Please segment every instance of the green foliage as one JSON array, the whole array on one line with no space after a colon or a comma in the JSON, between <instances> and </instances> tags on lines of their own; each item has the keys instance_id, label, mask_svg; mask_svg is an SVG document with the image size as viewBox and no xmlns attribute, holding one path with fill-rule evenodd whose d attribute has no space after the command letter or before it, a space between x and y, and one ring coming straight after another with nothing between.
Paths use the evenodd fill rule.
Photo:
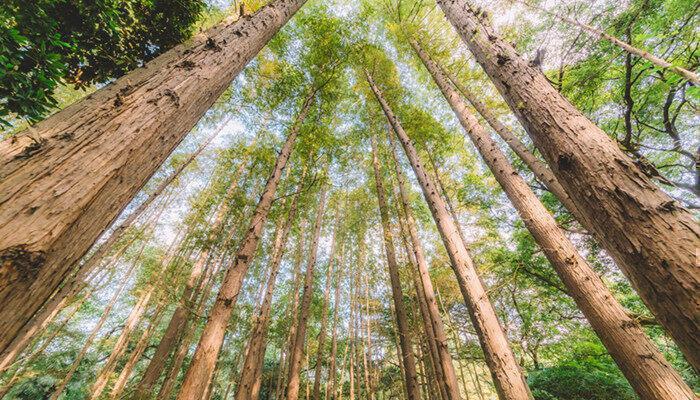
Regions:
<instances>
[{"instance_id":1,"label":"green foliage","mask_svg":"<svg viewBox=\"0 0 700 400\"><path fill-rule=\"evenodd\" d=\"M8 119L12 117L25 118L32 122L38 121L53 107L57 105L54 92L59 85L67 83L83 88L121 76L189 37L192 25L196 22L204 8L203 0L131 0L127 1L107 0L92 1L74 0L39 0L33 1L7 0L0 5L0 123L9 124Z\"/></svg>"},{"instance_id":2,"label":"green foliage","mask_svg":"<svg viewBox=\"0 0 700 400\"><path fill-rule=\"evenodd\" d=\"M602 368L594 363L571 361L530 373L528 382L536 400L633 400L637 398L629 385L619 371L610 373L609 368Z\"/></svg>"}]
</instances>

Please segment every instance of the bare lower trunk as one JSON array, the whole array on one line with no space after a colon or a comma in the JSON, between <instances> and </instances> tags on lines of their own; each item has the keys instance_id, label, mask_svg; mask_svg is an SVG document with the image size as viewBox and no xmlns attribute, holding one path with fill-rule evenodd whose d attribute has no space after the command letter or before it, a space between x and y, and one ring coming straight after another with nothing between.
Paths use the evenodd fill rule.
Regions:
<instances>
[{"instance_id":1,"label":"bare lower trunk","mask_svg":"<svg viewBox=\"0 0 700 400\"><path fill-rule=\"evenodd\" d=\"M0 352L4 349L69 274L73 266L117 216L182 139L246 65L303 4L305 0L275 0L252 15L233 22L228 20L191 40L168 51L144 66L29 129L28 133L0 142L0 313Z\"/></svg>"},{"instance_id":2,"label":"bare lower trunk","mask_svg":"<svg viewBox=\"0 0 700 400\"><path fill-rule=\"evenodd\" d=\"M463 0L438 0L439 5L520 121L574 203L597 241L607 250L630 280L639 295L676 342L695 370L700 370L700 299L700 271L697 267L696 252L700 245L700 228L690 212L680 206L653 183L617 146L605 133L582 114L553 88L540 71L530 66Z\"/></svg>"},{"instance_id":3,"label":"bare lower trunk","mask_svg":"<svg viewBox=\"0 0 700 400\"><path fill-rule=\"evenodd\" d=\"M437 65L423 50L415 40L412 45L450 105L462 126L468 134L486 163L518 212L526 226L552 265L573 298L639 396L645 399L694 399L694 394L646 336L641 327L616 300L592 268L580 254L558 226L556 222L522 178L518 174L494 141L468 110L465 102Z\"/></svg>"},{"instance_id":4,"label":"bare lower trunk","mask_svg":"<svg viewBox=\"0 0 700 400\"><path fill-rule=\"evenodd\" d=\"M242 400L255 399L254 393L256 384L262 373L261 369L265 353L267 333L270 315L272 298L279 269L289 233L296 217L297 200L299 194L295 195L285 220L280 220L276 229L270 271L266 288L265 296L256 319L256 322L250 334L250 339L247 346L248 350L241 371L241 375L237 385L235 400ZM297 193L301 190L304 178L302 177Z\"/></svg>"},{"instance_id":5,"label":"bare lower trunk","mask_svg":"<svg viewBox=\"0 0 700 400\"><path fill-rule=\"evenodd\" d=\"M404 383L409 400L420 400L420 393L417 382L415 362L411 348L411 336L403 300L403 295L393 239L385 195L377 153L376 137L372 136L372 157L378 202L383 231L384 244L392 292L397 329L401 353L401 363L404 374Z\"/></svg>"},{"instance_id":6,"label":"bare lower trunk","mask_svg":"<svg viewBox=\"0 0 700 400\"><path fill-rule=\"evenodd\" d=\"M305 274L304 287L300 312L295 338L290 351L289 363L290 367L289 369L286 396L286 400L297 400L299 395L300 383L300 374L305 342L307 325L310 312L310 308L313 292L313 280L318 248L318 243L322 226L325 204L327 187L324 183L320 196L318 209L314 228L314 232Z\"/></svg>"},{"instance_id":7,"label":"bare lower trunk","mask_svg":"<svg viewBox=\"0 0 700 400\"><path fill-rule=\"evenodd\" d=\"M367 74L367 79L390 124L399 138L423 191L424 195L445 245L462 294L494 379L495 384L502 398L522 400L532 398L522 372L519 367L480 278L477 273L470 256L460 237L458 230L443 200L436 190L436 185L424 169L416 151L408 136L369 74ZM456 377L453 370L453 378L456 383ZM456 392L456 398L461 397Z\"/></svg>"},{"instance_id":8,"label":"bare lower trunk","mask_svg":"<svg viewBox=\"0 0 700 400\"><path fill-rule=\"evenodd\" d=\"M340 304L339 302L340 296L340 285L343 268L342 258L343 254L341 248L341 260L338 261L338 274L336 277L334 297L334 309L332 333L331 352L329 364L329 370L326 388L326 394L325 399L328 400L330 395L330 399L335 400L337 388L336 375L337 340L338 317Z\"/></svg>"},{"instance_id":9,"label":"bare lower trunk","mask_svg":"<svg viewBox=\"0 0 700 400\"><path fill-rule=\"evenodd\" d=\"M301 125L313 101L315 90L307 98L299 115L278 157L273 170L254 213L247 232L237 252L235 259L225 275L219 293L210 313L208 321L205 327L178 396L178 400L193 400L200 399L211 379L222 344L227 325L240 291L241 285L258 245L260 234L270 209L282 172L285 167Z\"/></svg>"}]
</instances>

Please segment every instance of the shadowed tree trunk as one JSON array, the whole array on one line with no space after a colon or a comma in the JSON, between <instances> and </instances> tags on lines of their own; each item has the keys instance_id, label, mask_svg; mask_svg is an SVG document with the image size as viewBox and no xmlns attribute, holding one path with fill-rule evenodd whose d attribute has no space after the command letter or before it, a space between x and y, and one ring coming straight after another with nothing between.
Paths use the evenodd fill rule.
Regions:
<instances>
[{"instance_id":1,"label":"shadowed tree trunk","mask_svg":"<svg viewBox=\"0 0 700 400\"><path fill-rule=\"evenodd\" d=\"M133 72L29 129L28 133L0 142L0 352L4 349L69 274L73 266L117 216L182 139L246 65L303 4L306 0L275 0L252 15L233 22L228 20L191 40L170 50Z\"/></svg>"},{"instance_id":2,"label":"shadowed tree trunk","mask_svg":"<svg viewBox=\"0 0 700 400\"><path fill-rule=\"evenodd\" d=\"M404 383L409 400L420 400L420 394L417 381L415 362L411 348L411 336L403 300L403 295L393 239L383 184L378 159L376 137L372 136L371 140L372 148L372 158L376 189L383 232L384 244L392 292L395 315L401 353L401 363L404 374Z\"/></svg>"},{"instance_id":3,"label":"shadowed tree trunk","mask_svg":"<svg viewBox=\"0 0 700 400\"><path fill-rule=\"evenodd\" d=\"M431 177L426 172L411 141L370 75L366 73L367 80L395 133L398 136L422 189L424 195L445 245L463 297L479 339L500 396L505 399L523 400L532 398L522 372L516 360L479 276L476 271L471 258L461 239L457 228ZM453 370L452 377L456 383L456 377ZM456 393L457 399L460 393Z\"/></svg>"},{"instance_id":4,"label":"shadowed tree trunk","mask_svg":"<svg viewBox=\"0 0 700 400\"><path fill-rule=\"evenodd\" d=\"M240 291L241 284L256 250L260 237L260 233L267 218L282 173L290 156L296 137L313 101L316 91L312 90L306 99L298 116L277 159L272 173L261 196L246 233L245 237L239 247L235 259L225 275L218 294L203 332L178 396L177 400L199 400L211 380L222 344L227 325Z\"/></svg>"},{"instance_id":5,"label":"shadowed tree trunk","mask_svg":"<svg viewBox=\"0 0 700 400\"><path fill-rule=\"evenodd\" d=\"M286 396L286 400L297 400L299 396L301 366L303 359L304 345L308 320L310 313L310 307L313 294L313 281L316 262L317 257L318 243L321 231L326 198L327 185L324 184L321 191L310 251L305 274L304 287L299 317L294 341L290 350L288 379L287 383Z\"/></svg>"},{"instance_id":6,"label":"shadowed tree trunk","mask_svg":"<svg viewBox=\"0 0 700 400\"><path fill-rule=\"evenodd\" d=\"M330 395L330 399L335 400L337 387L336 378L337 337L338 323L339 312L340 284L342 276L343 266L343 250L341 247L340 255L337 263L338 265L338 273L336 277L334 297L334 309L332 333L331 354L329 364L329 370L326 388L326 394L325 399L328 400Z\"/></svg>"},{"instance_id":7,"label":"shadowed tree trunk","mask_svg":"<svg viewBox=\"0 0 700 400\"><path fill-rule=\"evenodd\" d=\"M64 305L84 289L91 274L116 243L134 223L165 190L182 172L207 146L220 130L208 137L192 154L164 179L132 213L112 231L107 239L98 246L92 254L79 266L75 275L62 285L43 307L25 324L5 350L0 357L0 370L9 365L24 349L34 336L46 326L58 313Z\"/></svg>"},{"instance_id":8,"label":"shadowed tree trunk","mask_svg":"<svg viewBox=\"0 0 700 400\"><path fill-rule=\"evenodd\" d=\"M691 390L646 336L640 325L631 318L628 313L614 298L612 294L585 259L581 256L534 193L509 162L496 143L468 110L465 102L437 65L414 39L410 41L412 46L448 102L462 126L477 148L483 159L509 198L525 224L567 288L569 293L582 311L632 386L641 398L691 399L695 397Z\"/></svg>"},{"instance_id":9,"label":"shadowed tree trunk","mask_svg":"<svg viewBox=\"0 0 700 400\"><path fill-rule=\"evenodd\" d=\"M522 124L581 214L582 224L591 228L590 232L609 253L627 276L646 305L666 329L695 369L700 370L700 299L700 272L697 267L696 253L700 245L700 229L692 214L680 206L654 184L608 136L555 90L540 71L528 65L506 41L502 40L481 16L480 11L474 10L466 0L437 0L439 5Z\"/></svg>"}]
</instances>

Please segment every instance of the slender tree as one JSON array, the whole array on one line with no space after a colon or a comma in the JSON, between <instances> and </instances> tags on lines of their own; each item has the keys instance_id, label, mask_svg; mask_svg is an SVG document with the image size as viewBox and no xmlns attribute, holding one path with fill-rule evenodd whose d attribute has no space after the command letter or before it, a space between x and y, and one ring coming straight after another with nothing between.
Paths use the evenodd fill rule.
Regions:
<instances>
[{"instance_id":1,"label":"slender tree","mask_svg":"<svg viewBox=\"0 0 700 400\"><path fill-rule=\"evenodd\" d=\"M543 74L518 55L512 46L498 36L479 11L464 0L437 0L439 5L522 124L570 197L593 235L610 254L625 273L644 302L676 342L683 353L696 370L700 370L700 302L696 294L700 289L700 272L697 267L696 251L700 246L700 229L692 214L680 206L652 182L629 157L625 155L605 133L580 112L550 85Z\"/></svg>"},{"instance_id":2,"label":"slender tree","mask_svg":"<svg viewBox=\"0 0 700 400\"><path fill-rule=\"evenodd\" d=\"M483 159L511 201L527 227L566 286L569 292L627 378L641 398L659 398L692 399L695 395L666 360L663 355L647 337L641 327L614 298L612 294L592 268L580 254L533 192L509 162L496 143L468 110L466 103L448 79L415 39L411 39L410 43L455 113L460 123L477 148Z\"/></svg>"},{"instance_id":3,"label":"slender tree","mask_svg":"<svg viewBox=\"0 0 700 400\"><path fill-rule=\"evenodd\" d=\"M22 328L69 274L73 264L87 251L193 126L243 68L293 15L306 0L274 0L253 15L233 22L228 20L182 45L177 46L135 71L29 129L26 133L0 143L0 261L0 352L4 350Z\"/></svg>"},{"instance_id":4,"label":"slender tree","mask_svg":"<svg viewBox=\"0 0 700 400\"><path fill-rule=\"evenodd\" d=\"M309 255L304 280L304 288L302 298L300 311L294 339L290 350L289 363L289 369L286 392L286 400L296 400L299 398L301 365L303 360L304 346L308 321L310 314L310 308L313 292L313 284L314 272L317 259L318 244L322 226L325 207L327 185L323 184L320 195L312 241L310 245Z\"/></svg>"},{"instance_id":5,"label":"slender tree","mask_svg":"<svg viewBox=\"0 0 700 400\"><path fill-rule=\"evenodd\" d=\"M394 309L401 353L401 363L404 373L404 382L409 400L420 400L420 392L417 383L416 369L412 349L412 341L405 309L398 267L390 224L388 211L377 152L376 138L373 134L371 138L372 152L372 162L383 233L384 245L392 292Z\"/></svg>"},{"instance_id":6,"label":"slender tree","mask_svg":"<svg viewBox=\"0 0 700 400\"><path fill-rule=\"evenodd\" d=\"M443 200L436 190L436 185L425 170L412 143L370 74L366 70L366 78L375 96L403 147L418 180L449 255L463 297L478 335L498 392L503 399L532 399L531 394L490 301L473 264L471 257L460 238L458 230ZM456 382L454 370L451 379Z\"/></svg>"}]
</instances>

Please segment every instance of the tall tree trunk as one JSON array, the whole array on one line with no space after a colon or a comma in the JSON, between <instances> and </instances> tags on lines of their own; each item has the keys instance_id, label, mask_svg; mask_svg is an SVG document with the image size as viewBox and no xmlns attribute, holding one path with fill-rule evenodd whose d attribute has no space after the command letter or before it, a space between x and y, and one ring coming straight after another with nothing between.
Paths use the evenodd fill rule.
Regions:
<instances>
[{"instance_id":1,"label":"tall tree trunk","mask_svg":"<svg viewBox=\"0 0 700 400\"><path fill-rule=\"evenodd\" d=\"M120 398L121 395L133 370L140 359L161 319L164 306L161 303L156 309L147 328L142 333L142 335L136 344L134 349L128 360L122 369L114 384L109 396L113 400Z\"/></svg>"},{"instance_id":2,"label":"tall tree trunk","mask_svg":"<svg viewBox=\"0 0 700 400\"><path fill-rule=\"evenodd\" d=\"M401 352L401 364L404 371L404 383L409 400L420 400L420 393L417 383L415 361L411 347L411 336L403 300L403 294L390 224L389 216L377 153L376 137L372 136L371 140L372 148L372 159L376 188L383 233L384 244L395 312L397 329Z\"/></svg>"},{"instance_id":3,"label":"tall tree trunk","mask_svg":"<svg viewBox=\"0 0 700 400\"><path fill-rule=\"evenodd\" d=\"M477 148L483 159L509 198L525 224L565 285L568 291L635 390L641 398L693 399L694 394L645 334L640 325L629 316L585 259L581 256L534 193L509 162L496 143L468 110L465 102L437 65L423 50L415 40L411 40L411 44L448 102L462 126Z\"/></svg>"},{"instance_id":4,"label":"tall tree trunk","mask_svg":"<svg viewBox=\"0 0 700 400\"><path fill-rule=\"evenodd\" d=\"M105 308L100 319L94 327L73 362L70 369L50 396L50 400L56 400L63 392L75 373L84 357L87 353L98 334L121 295L128 284L132 275L145 247L145 242L143 243L137 257L130 265L124 275L120 277L121 282Z\"/></svg>"},{"instance_id":5,"label":"tall tree trunk","mask_svg":"<svg viewBox=\"0 0 700 400\"><path fill-rule=\"evenodd\" d=\"M418 298L422 313L429 346L435 346L431 351L436 353L434 359L436 376L444 382L444 395L447 400L460 398L458 382L449 350L443 322L438 309L434 289L430 277L424 250L418 234L416 223L411 210L407 191L403 174L398 161L398 157L391 133L388 133L398 184L398 191L404 218L406 223L401 229L406 231L411 240L413 252L408 254L409 263L414 264L418 272L413 274Z\"/></svg>"},{"instance_id":6,"label":"tall tree trunk","mask_svg":"<svg viewBox=\"0 0 700 400\"><path fill-rule=\"evenodd\" d=\"M700 76L693 72L679 66L674 65L669 62L646 51L633 46L604 31L587 24L583 23L559 13L553 12L530 2L521 0L516 0L520 3L534 9L539 10L560 20L572 26L577 27L596 37L606 40L630 54L637 56L648 61L654 65L663 69L668 69L686 79L697 86L700 85Z\"/></svg>"},{"instance_id":7,"label":"tall tree trunk","mask_svg":"<svg viewBox=\"0 0 700 400\"><path fill-rule=\"evenodd\" d=\"M691 364L700 372L700 296L700 271L697 267L696 252L700 245L700 229L692 214L675 202L652 182L617 146L604 132L582 114L553 88L540 71L529 66L506 41L502 40L465 0L437 0L439 5L520 121L579 210L595 238L607 250L630 280L639 295L676 342Z\"/></svg>"},{"instance_id":8,"label":"tall tree trunk","mask_svg":"<svg viewBox=\"0 0 700 400\"><path fill-rule=\"evenodd\" d=\"M324 294L324 300L321 317L321 325L318 337L318 349L316 357L314 381L312 396L312 400L321 400L320 388L321 382L323 360L326 335L326 329L328 318L328 313L330 297L331 283L336 260L337 236L338 224L334 229L331 241L331 248L329 258L329 263L327 270ZM336 224L340 223L339 216L340 207L338 206L334 220Z\"/></svg>"},{"instance_id":9,"label":"tall tree trunk","mask_svg":"<svg viewBox=\"0 0 700 400\"><path fill-rule=\"evenodd\" d=\"M318 244L322 226L326 197L327 185L324 184L321 191L310 251L305 274L304 285L300 312L294 341L290 351L289 364L289 369L286 394L286 400L297 400L299 395L300 381L300 373L304 349L304 345L308 320L310 313L310 307L313 294L313 280L317 256Z\"/></svg>"},{"instance_id":10,"label":"tall tree trunk","mask_svg":"<svg viewBox=\"0 0 700 400\"><path fill-rule=\"evenodd\" d=\"M69 274L73 266L117 216L194 125L244 67L303 4L306 0L274 0L253 15L233 22L227 21L186 43L172 49L135 71L29 129L28 133L0 142L0 303L0 352L4 349Z\"/></svg>"},{"instance_id":11,"label":"tall tree trunk","mask_svg":"<svg viewBox=\"0 0 700 400\"><path fill-rule=\"evenodd\" d=\"M258 245L260 234L270 209L283 170L290 156L297 135L302 123L310 108L316 93L314 89L306 99L298 116L277 159L272 173L267 183L254 213L247 232L239 248L235 259L224 277L220 290L205 327L178 396L178 400L196 400L200 398L211 379L222 344L227 325L240 291L241 285Z\"/></svg>"},{"instance_id":12,"label":"tall tree trunk","mask_svg":"<svg viewBox=\"0 0 700 400\"><path fill-rule=\"evenodd\" d=\"M436 185L424 169L416 151L408 136L371 77L367 72L367 80L394 131L398 136L422 189L447 251L461 291L494 379L498 392L503 399L531 399L532 397L506 337L470 256L460 237L458 230L443 200L436 190ZM456 382L456 376L453 369L451 378Z\"/></svg>"},{"instance_id":13,"label":"tall tree trunk","mask_svg":"<svg viewBox=\"0 0 700 400\"><path fill-rule=\"evenodd\" d=\"M475 109L493 129L528 167L533 172L535 176L553 195L557 197L567 210L572 213L575 219L580 223L585 223L585 220L579 216L579 212L571 199L547 165L536 157L515 134L515 133L504 124L487 108L485 104L481 101L456 78L443 68L442 71L444 71L448 78ZM591 230L586 225L584 229Z\"/></svg>"},{"instance_id":14,"label":"tall tree trunk","mask_svg":"<svg viewBox=\"0 0 700 400\"><path fill-rule=\"evenodd\" d=\"M153 388L161 375L167 361L175 346L176 342L187 322L189 311L196 300L193 295L196 288L199 284L211 254L211 244L214 240L220 234L229 211L229 201L238 188L241 177L248 164L249 152L245 152L237 170L233 175L229 186L222 200L208 234L207 246L200 253L192 268L179 302L153 355L137 386L133 398L138 399L144 399L150 397Z\"/></svg>"},{"instance_id":15,"label":"tall tree trunk","mask_svg":"<svg viewBox=\"0 0 700 400\"><path fill-rule=\"evenodd\" d=\"M273 292L289 234L296 217L298 196L305 177L302 176L297 192L293 199L286 218L280 220L276 229L271 261L271 265L265 295L253 328L250 334L250 339L248 343L248 352L245 358L236 390L235 399L242 400L255 399L254 393L256 383L258 383L262 373L261 369L265 353L267 333L269 322Z\"/></svg>"}]
</instances>

